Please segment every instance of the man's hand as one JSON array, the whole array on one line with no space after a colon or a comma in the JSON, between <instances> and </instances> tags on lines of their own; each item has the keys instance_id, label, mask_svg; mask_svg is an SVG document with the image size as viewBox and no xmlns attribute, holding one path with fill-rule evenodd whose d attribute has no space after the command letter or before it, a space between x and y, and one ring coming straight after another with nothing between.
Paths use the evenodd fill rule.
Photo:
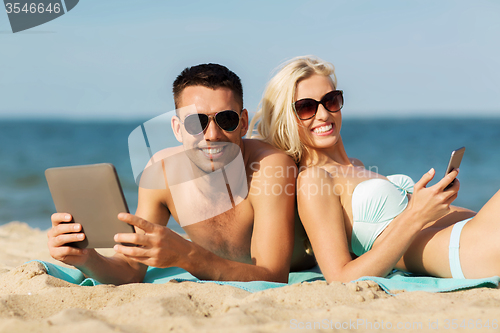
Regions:
<instances>
[{"instance_id":1,"label":"man's hand","mask_svg":"<svg viewBox=\"0 0 500 333\"><path fill-rule=\"evenodd\" d=\"M122 254L128 258L146 265L154 267L162 268L175 266L182 267L181 263L184 261L181 259L189 253L189 247L186 240L168 228L157 224L151 223L137 216L125 213L121 213L117 216L120 220L136 227L136 233L121 233L115 235L114 240L119 243L132 244L136 246L128 246L121 244L114 245L114 250L118 253Z\"/></svg>"},{"instance_id":2,"label":"man's hand","mask_svg":"<svg viewBox=\"0 0 500 333\"><path fill-rule=\"evenodd\" d=\"M50 255L55 259L69 265L72 265L76 267L81 266L89 259L89 249L80 249L66 245L66 244L74 242L81 241L85 238L85 234L81 232L82 226L76 223L71 223L72 219L72 215L65 213L56 213L51 216L52 224L52 228L47 232L48 240L48 246Z\"/></svg>"}]
</instances>

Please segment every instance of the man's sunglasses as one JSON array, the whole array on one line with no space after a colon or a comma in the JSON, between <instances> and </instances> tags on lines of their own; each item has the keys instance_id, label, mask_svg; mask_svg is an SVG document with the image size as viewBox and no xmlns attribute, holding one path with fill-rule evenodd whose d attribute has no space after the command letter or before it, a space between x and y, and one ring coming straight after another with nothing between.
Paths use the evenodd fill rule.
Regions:
<instances>
[{"instance_id":1,"label":"man's sunglasses","mask_svg":"<svg viewBox=\"0 0 500 333\"><path fill-rule=\"evenodd\" d=\"M187 132L192 135L198 135L205 131L209 124L212 118L218 126L223 130L227 132L232 132L236 130L239 125L240 119L240 115L236 111L230 110L226 110L218 112L214 115L208 115L201 113L197 113L188 115L184 120L184 122L181 122L184 126Z\"/></svg>"},{"instance_id":2,"label":"man's sunglasses","mask_svg":"<svg viewBox=\"0 0 500 333\"><path fill-rule=\"evenodd\" d=\"M326 94L322 97L320 101L315 100L310 98L302 99L297 101L293 104L295 112L300 120L307 120L313 118L316 114L320 103L326 110L332 113L340 111L343 106L343 92L340 90L335 90Z\"/></svg>"}]
</instances>

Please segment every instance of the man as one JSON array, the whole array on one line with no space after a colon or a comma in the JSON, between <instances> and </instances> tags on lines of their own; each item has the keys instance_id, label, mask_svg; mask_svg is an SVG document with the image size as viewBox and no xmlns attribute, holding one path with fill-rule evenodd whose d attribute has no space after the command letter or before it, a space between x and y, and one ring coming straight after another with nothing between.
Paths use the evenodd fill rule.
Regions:
<instances>
[{"instance_id":1,"label":"man","mask_svg":"<svg viewBox=\"0 0 500 333\"><path fill-rule=\"evenodd\" d=\"M167 173L164 187L148 186L148 181L141 180L136 215L121 213L119 219L134 226L137 233L115 234L115 242L137 245L135 246L116 245L114 257L104 257L92 249L77 249L64 244L84 239L85 235L81 232L81 225L71 222L72 218L69 214L57 213L52 216L52 228L48 233L48 247L52 257L81 270L84 274L104 283L120 284L143 281L148 266L161 267L181 267L200 279L249 281L259 280L287 282L293 247L296 166L288 156L263 142L243 138L248 128L248 112L243 107L243 94L240 78L224 66L213 64L204 64L185 69L175 80L173 88L177 114L172 120L172 129L183 147L158 153L153 158L162 163L150 163L149 170L157 170L160 165L170 175L180 172L182 180L174 185ZM191 187L194 183L213 189L210 177L218 172L224 176L227 194L208 199L207 193L214 192ZM183 226L191 241L185 239L166 227L170 215ZM224 208L216 203L213 212L204 217L198 211L207 211L211 203L218 202L224 197L229 198L230 206ZM182 159L188 164L179 167L173 160L183 149L187 158ZM148 171L148 166L142 176L146 179L161 173ZM235 173L243 176L228 180L227 173ZM189 170L189 182L184 179L183 170ZM232 186L243 178L244 187ZM201 202L204 209L196 211L194 207ZM238 164L245 170L238 172Z\"/></svg>"}]
</instances>

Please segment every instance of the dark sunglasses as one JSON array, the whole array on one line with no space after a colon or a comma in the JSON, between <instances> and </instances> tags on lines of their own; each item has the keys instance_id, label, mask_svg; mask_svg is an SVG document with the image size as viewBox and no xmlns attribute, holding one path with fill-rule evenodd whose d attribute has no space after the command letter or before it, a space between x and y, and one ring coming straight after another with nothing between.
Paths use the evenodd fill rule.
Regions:
<instances>
[{"instance_id":1,"label":"dark sunglasses","mask_svg":"<svg viewBox=\"0 0 500 333\"><path fill-rule=\"evenodd\" d=\"M300 120L307 120L313 118L316 114L320 103L326 110L332 113L340 111L343 106L343 92L340 90L335 90L326 94L322 97L320 101L315 100L310 98L302 99L297 101L293 104L295 112Z\"/></svg>"},{"instance_id":2,"label":"dark sunglasses","mask_svg":"<svg viewBox=\"0 0 500 333\"><path fill-rule=\"evenodd\" d=\"M232 132L236 130L239 125L240 119L240 115L236 111L230 110L226 110L218 112L214 115L208 115L201 113L191 114L186 117L182 123L188 133L192 135L196 135L200 134L205 131L209 124L212 118L218 126L223 130L227 132Z\"/></svg>"}]
</instances>

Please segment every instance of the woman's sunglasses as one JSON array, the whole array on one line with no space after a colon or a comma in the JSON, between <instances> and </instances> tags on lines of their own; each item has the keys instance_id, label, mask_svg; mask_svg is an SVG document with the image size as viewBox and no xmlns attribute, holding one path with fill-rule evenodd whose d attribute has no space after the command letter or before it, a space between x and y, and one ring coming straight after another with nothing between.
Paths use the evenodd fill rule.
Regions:
<instances>
[{"instance_id":1,"label":"woman's sunglasses","mask_svg":"<svg viewBox=\"0 0 500 333\"><path fill-rule=\"evenodd\" d=\"M218 126L223 130L227 132L232 132L236 130L239 125L240 119L240 115L236 111L230 110L226 110L218 112L214 115L208 115L201 113L191 114L187 116L184 120L183 124L187 132L192 135L198 135L205 131L208 126L211 118L213 119Z\"/></svg>"},{"instance_id":2,"label":"woman's sunglasses","mask_svg":"<svg viewBox=\"0 0 500 333\"><path fill-rule=\"evenodd\" d=\"M313 118L316 114L320 103L326 110L332 113L340 111L343 106L343 92L340 90L335 90L326 94L322 97L320 101L315 100L310 98L302 99L297 101L293 104L295 112L300 120L307 120Z\"/></svg>"}]
</instances>

